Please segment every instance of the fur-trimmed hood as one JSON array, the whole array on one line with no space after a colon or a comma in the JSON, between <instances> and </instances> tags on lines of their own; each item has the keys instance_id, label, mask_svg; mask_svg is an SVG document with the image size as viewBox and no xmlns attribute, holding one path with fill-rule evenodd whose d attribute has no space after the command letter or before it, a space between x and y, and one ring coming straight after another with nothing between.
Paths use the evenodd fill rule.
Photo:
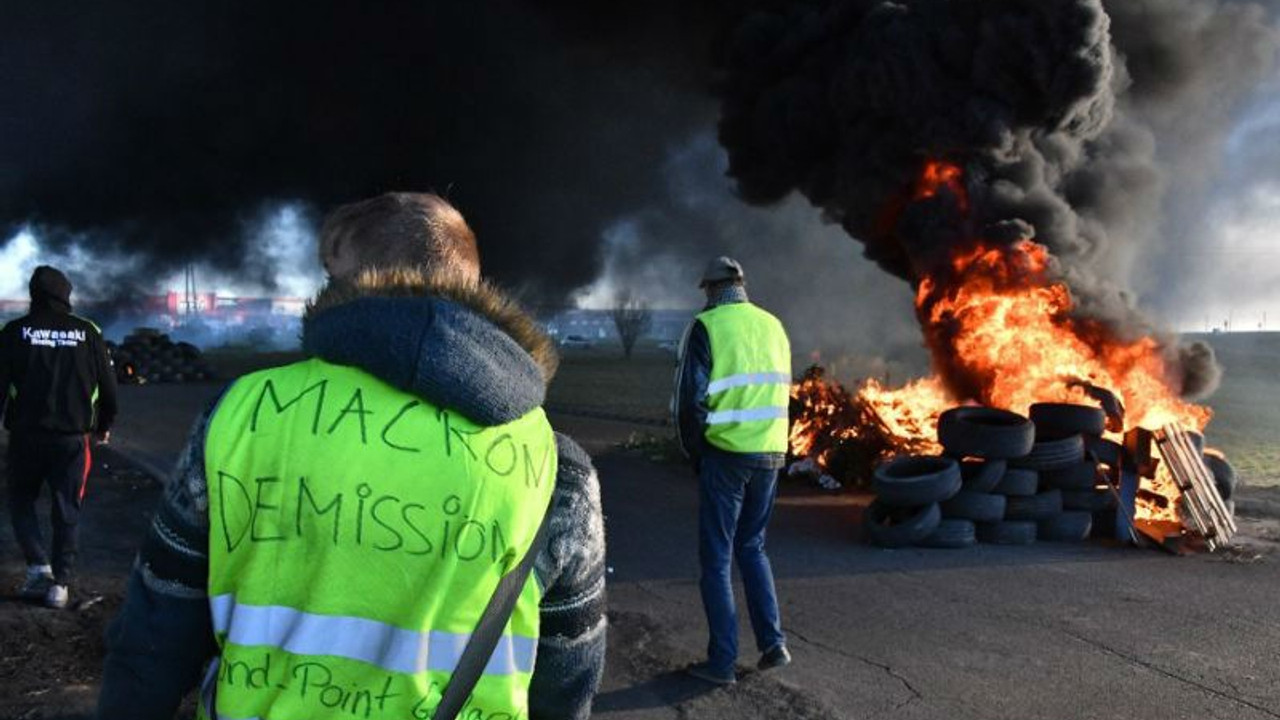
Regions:
<instances>
[{"instance_id":1,"label":"fur-trimmed hood","mask_svg":"<svg viewBox=\"0 0 1280 720\"><path fill-rule=\"evenodd\" d=\"M400 389L456 411L484 426L508 423L542 404L559 360L554 345L530 317L499 290L485 282L476 283L450 275L403 268L366 270L351 280L332 280L309 305L303 323L303 348L308 354L334 363L358 367Z\"/></svg>"}]
</instances>

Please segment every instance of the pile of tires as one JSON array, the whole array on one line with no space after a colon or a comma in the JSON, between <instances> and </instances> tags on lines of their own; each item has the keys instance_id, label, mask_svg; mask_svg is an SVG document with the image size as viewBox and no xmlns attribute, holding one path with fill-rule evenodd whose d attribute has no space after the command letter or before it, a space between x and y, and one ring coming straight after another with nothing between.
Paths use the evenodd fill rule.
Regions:
<instances>
[{"instance_id":1,"label":"pile of tires","mask_svg":"<svg viewBox=\"0 0 1280 720\"><path fill-rule=\"evenodd\" d=\"M186 342L174 342L165 334L151 328L139 328L127 336L118 344L108 341L107 346L112 358L118 382L128 384L157 383L171 383L214 379L214 373L196 346Z\"/></svg>"},{"instance_id":2,"label":"pile of tires","mask_svg":"<svg viewBox=\"0 0 1280 720\"><path fill-rule=\"evenodd\" d=\"M1033 450L1035 437L1034 426L1027 418L1013 412L983 407L961 407L947 411L939 417L938 436L945 454L960 459L964 484L961 492L942 507L943 514L950 522L971 524L976 542L1013 545L1030 543L1036 539L1036 518L1046 514L1038 508L1046 498L1038 497L1038 474L1013 464Z\"/></svg>"},{"instance_id":3,"label":"pile of tires","mask_svg":"<svg viewBox=\"0 0 1280 720\"><path fill-rule=\"evenodd\" d=\"M878 496L865 515L870 543L884 547L967 547L979 542L1004 545L1025 545L1036 541L1077 542L1115 531L1117 494L1109 479L1110 472L1125 463L1123 447L1103 436L1107 418L1100 408L1064 403L1040 403L1032 405L1027 416L987 407L962 407L943 412L938 421L938 439L943 448L943 456L913 456L898 458L876 468L873 485ZM1234 511L1235 472L1219 451L1203 449L1203 438L1198 445L1229 510Z\"/></svg>"}]
</instances>

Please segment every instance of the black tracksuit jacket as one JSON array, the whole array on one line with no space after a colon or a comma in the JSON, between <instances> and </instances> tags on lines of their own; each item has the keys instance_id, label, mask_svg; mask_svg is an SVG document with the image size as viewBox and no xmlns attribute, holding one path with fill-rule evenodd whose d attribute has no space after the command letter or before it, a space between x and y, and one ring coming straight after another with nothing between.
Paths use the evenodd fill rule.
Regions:
<instances>
[{"instance_id":1,"label":"black tracksuit jacket","mask_svg":"<svg viewBox=\"0 0 1280 720\"><path fill-rule=\"evenodd\" d=\"M33 302L30 314L6 323L0 333L0 404L4 409L4 427L13 433L69 435L108 431L116 415L117 406L115 377L101 332L94 324L69 312L69 308L55 301L42 300Z\"/></svg>"}]
</instances>

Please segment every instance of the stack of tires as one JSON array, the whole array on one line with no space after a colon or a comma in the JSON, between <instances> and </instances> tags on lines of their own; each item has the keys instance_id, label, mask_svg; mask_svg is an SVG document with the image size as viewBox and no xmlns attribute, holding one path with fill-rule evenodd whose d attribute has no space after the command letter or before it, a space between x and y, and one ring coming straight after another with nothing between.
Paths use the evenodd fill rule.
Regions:
<instances>
[{"instance_id":1,"label":"stack of tires","mask_svg":"<svg viewBox=\"0 0 1280 720\"><path fill-rule=\"evenodd\" d=\"M974 543L973 526L963 527L943 520L940 503L952 499L961 490L962 482L959 464L952 458L928 456L903 456L880 465L874 472L873 485L878 496L865 511L864 520L870 542L875 546L892 548L912 546L937 547L963 547Z\"/></svg>"},{"instance_id":2,"label":"stack of tires","mask_svg":"<svg viewBox=\"0 0 1280 720\"><path fill-rule=\"evenodd\" d=\"M169 383L212 379L214 374L197 347L187 342L174 342L165 334L151 328L139 328L129 335L118 345L108 342L107 346L113 361L118 381L122 383Z\"/></svg>"},{"instance_id":3,"label":"stack of tires","mask_svg":"<svg viewBox=\"0 0 1280 720\"><path fill-rule=\"evenodd\" d=\"M1036 540L1036 519L1045 514L1038 509L1038 477L1036 473L1013 465L1016 460L1027 455L1033 447L1034 427L1028 419L1015 413L986 407L961 407L944 412L939 418L938 437L946 455L960 459L964 484L960 493L941 507L947 522L970 525L976 541L999 544L1026 544Z\"/></svg>"}]
</instances>

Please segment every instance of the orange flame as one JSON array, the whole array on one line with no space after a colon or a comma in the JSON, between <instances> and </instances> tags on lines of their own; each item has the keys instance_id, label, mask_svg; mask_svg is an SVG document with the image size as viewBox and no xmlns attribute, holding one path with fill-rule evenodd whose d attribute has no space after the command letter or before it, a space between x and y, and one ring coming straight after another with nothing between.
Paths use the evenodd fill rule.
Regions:
<instances>
[{"instance_id":1,"label":"orange flame","mask_svg":"<svg viewBox=\"0 0 1280 720\"><path fill-rule=\"evenodd\" d=\"M947 379L936 376L888 390L872 379L846 400L859 409L863 424L872 421L885 436L879 456L919 449L936 450L936 422L942 410L966 402L975 402L1026 414L1034 402L1064 402L1097 405L1085 392L1084 383L1113 392L1126 408L1125 426L1155 429L1173 420L1202 431L1213 415L1209 409L1180 399L1175 374L1154 337L1122 338L1098 321L1073 316L1075 305L1068 286L1054 277L1050 254L1044 246L1027 240L996 247L980 241L953 256L949 265L924 274L917 283L916 310L935 357L946 359ZM936 161L927 163L911 194L915 201L932 198L945 186L964 210L969 202L960 167ZM791 451L798 456L810 456L821 432L847 438L865 436L866 426L849 429L800 411L792 431ZM964 387L971 397L953 397L947 388ZM812 386L801 394L815 395Z\"/></svg>"}]
</instances>

